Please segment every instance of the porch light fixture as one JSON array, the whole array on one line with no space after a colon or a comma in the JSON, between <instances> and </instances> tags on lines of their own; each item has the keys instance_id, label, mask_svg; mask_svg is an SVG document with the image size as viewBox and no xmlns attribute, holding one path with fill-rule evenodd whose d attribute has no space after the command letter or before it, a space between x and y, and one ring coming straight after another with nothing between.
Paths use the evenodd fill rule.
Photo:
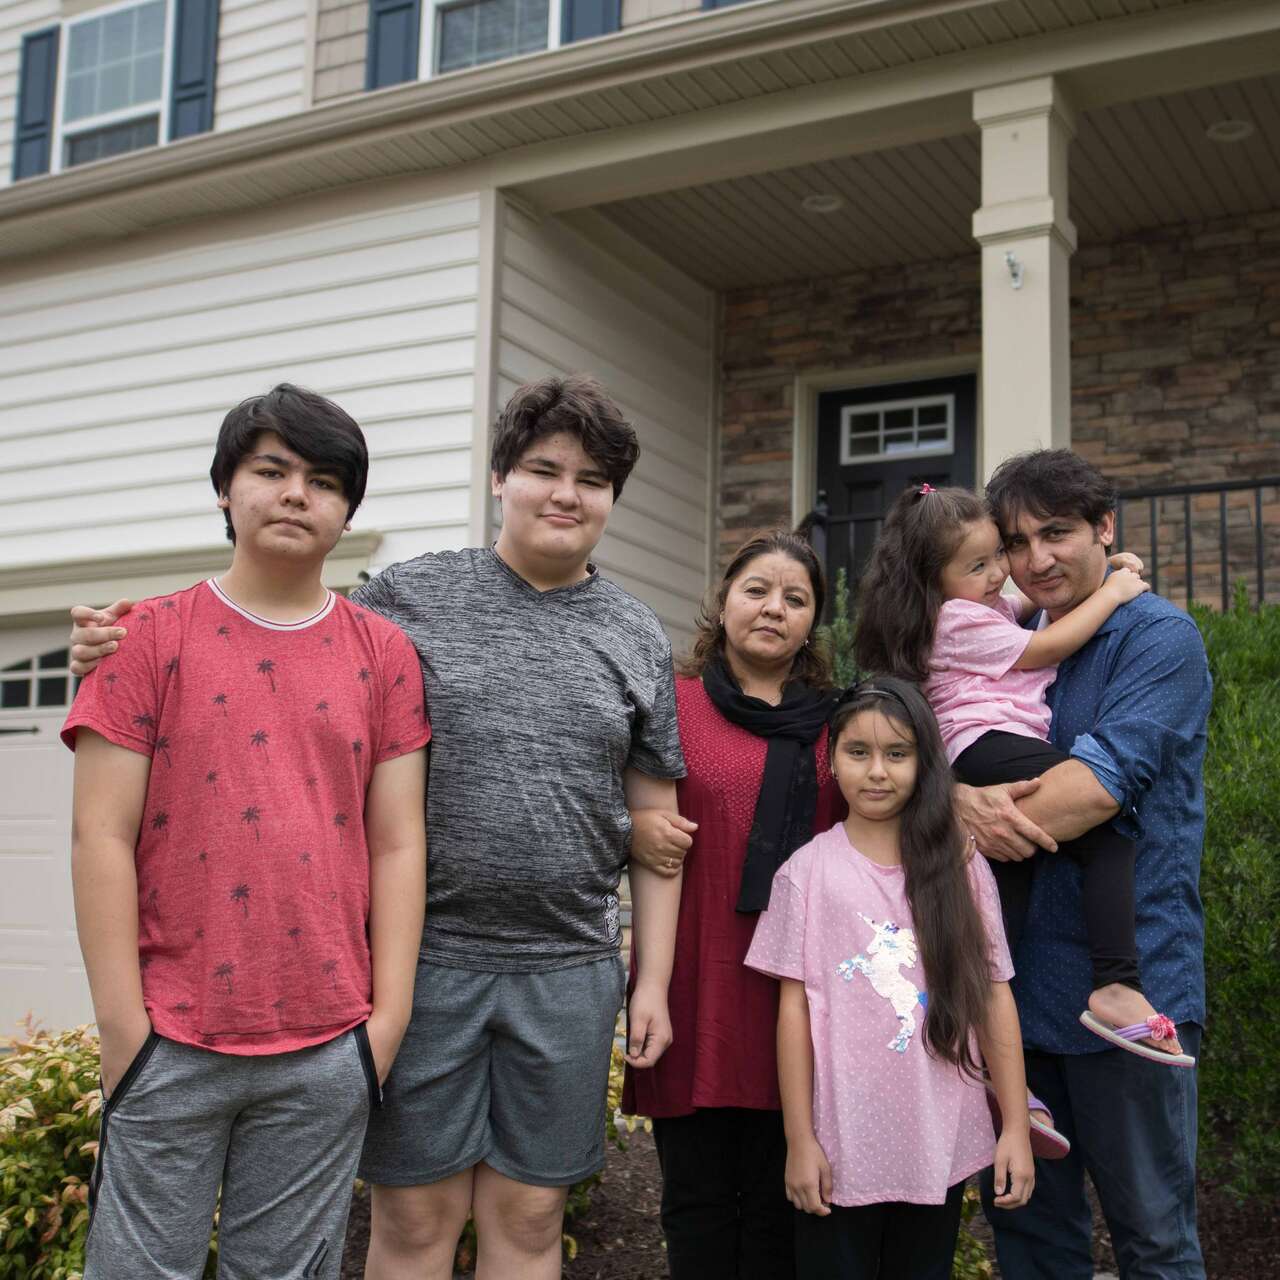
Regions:
<instances>
[{"instance_id":1,"label":"porch light fixture","mask_svg":"<svg viewBox=\"0 0 1280 1280\"><path fill-rule=\"evenodd\" d=\"M1212 123L1206 127L1206 136L1215 143L1228 144L1242 141L1252 136L1256 130L1252 120L1227 118Z\"/></svg>"},{"instance_id":2,"label":"porch light fixture","mask_svg":"<svg viewBox=\"0 0 1280 1280\"><path fill-rule=\"evenodd\" d=\"M845 202L841 196L833 193L826 193L817 192L806 195L800 203L805 212L813 214L826 215L833 214L844 206Z\"/></svg>"},{"instance_id":3,"label":"porch light fixture","mask_svg":"<svg viewBox=\"0 0 1280 1280\"><path fill-rule=\"evenodd\" d=\"M1012 251L1006 251L1004 258L1011 280L1011 287L1015 290L1020 290L1023 285L1024 266Z\"/></svg>"}]
</instances>

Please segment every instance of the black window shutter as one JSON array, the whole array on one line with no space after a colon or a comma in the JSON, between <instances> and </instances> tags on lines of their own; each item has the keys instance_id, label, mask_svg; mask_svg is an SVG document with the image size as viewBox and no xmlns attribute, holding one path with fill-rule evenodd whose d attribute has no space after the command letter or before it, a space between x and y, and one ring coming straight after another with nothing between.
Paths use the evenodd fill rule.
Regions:
<instances>
[{"instance_id":1,"label":"black window shutter","mask_svg":"<svg viewBox=\"0 0 1280 1280\"><path fill-rule=\"evenodd\" d=\"M219 14L219 0L175 0L175 26L169 128L170 141L212 130L217 58L217 41Z\"/></svg>"},{"instance_id":2,"label":"black window shutter","mask_svg":"<svg viewBox=\"0 0 1280 1280\"><path fill-rule=\"evenodd\" d=\"M375 89L417 79L418 69L421 0L370 0L366 71L366 89Z\"/></svg>"},{"instance_id":3,"label":"black window shutter","mask_svg":"<svg viewBox=\"0 0 1280 1280\"><path fill-rule=\"evenodd\" d=\"M48 172L50 168L60 27L54 26L25 36L22 40L18 102L12 175L14 181Z\"/></svg>"},{"instance_id":4,"label":"black window shutter","mask_svg":"<svg viewBox=\"0 0 1280 1280\"><path fill-rule=\"evenodd\" d=\"M620 29L621 0L563 0L562 43L566 44L615 32Z\"/></svg>"}]
</instances>

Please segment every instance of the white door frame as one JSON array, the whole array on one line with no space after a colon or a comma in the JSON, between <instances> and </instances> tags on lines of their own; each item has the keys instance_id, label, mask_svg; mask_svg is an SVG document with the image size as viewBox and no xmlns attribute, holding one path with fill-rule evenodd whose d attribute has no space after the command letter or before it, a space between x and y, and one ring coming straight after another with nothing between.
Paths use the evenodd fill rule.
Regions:
<instances>
[{"instance_id":1,"label":"white door frame","mask_svg":"<svg viewBox=\"0 0 1280 1280\"><path fill-rule=\"evenodd\" d=\"M792 392L793 414L792 454L791 523L793 528L813 509L818 489L816 469L818 396L824 392L971 374L976 378L976 456L981 458L983 415L981 356L975 353L826 371L800 373L794 378Z\"/></svg>"}]
</instances>

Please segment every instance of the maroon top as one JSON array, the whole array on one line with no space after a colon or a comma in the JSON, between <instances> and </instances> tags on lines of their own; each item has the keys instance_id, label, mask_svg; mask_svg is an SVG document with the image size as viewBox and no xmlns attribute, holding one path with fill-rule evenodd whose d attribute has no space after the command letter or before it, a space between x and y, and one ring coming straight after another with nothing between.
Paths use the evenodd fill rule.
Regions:
<instances>
[{"instance_id":1,"label":"maroon top","mask_svg":"<svg viewBox=\"0 0 1280 1280\"><path fill-rule=\"evenodd\" d=\"M677 712L688 775L676 784L680 814L700 825L686 859L669 999L674 1041L654 1069L626 1072L622 1111L661 1119L686 1115L701 1107L780 1109L775 1046L779 983L743 965L758 916L736 912L742 868L765 763L767 740L727 721L714 706L698 678L676 680ZM814 832L826 830L845 817L846 805L827 766L825 729L815 745L819 791Z\"/></svg>"}]
</instances>

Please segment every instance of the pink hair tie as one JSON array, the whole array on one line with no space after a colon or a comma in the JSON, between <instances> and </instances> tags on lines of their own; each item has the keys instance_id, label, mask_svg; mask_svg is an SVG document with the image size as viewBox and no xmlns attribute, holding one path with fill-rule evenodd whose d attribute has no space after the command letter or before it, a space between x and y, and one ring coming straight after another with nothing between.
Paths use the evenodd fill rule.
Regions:
<instances>
[{"instance_id":1,"label":"pink hair tie","mask_svg":"<svg viewBox=\"0 0 1280 1280\"><path fill-rule=\"evenodd\" d=\"M920 496L922 496L938 492L935 488L926 482L921 485L919 492Z\"/></svg>"}]
</instances>

